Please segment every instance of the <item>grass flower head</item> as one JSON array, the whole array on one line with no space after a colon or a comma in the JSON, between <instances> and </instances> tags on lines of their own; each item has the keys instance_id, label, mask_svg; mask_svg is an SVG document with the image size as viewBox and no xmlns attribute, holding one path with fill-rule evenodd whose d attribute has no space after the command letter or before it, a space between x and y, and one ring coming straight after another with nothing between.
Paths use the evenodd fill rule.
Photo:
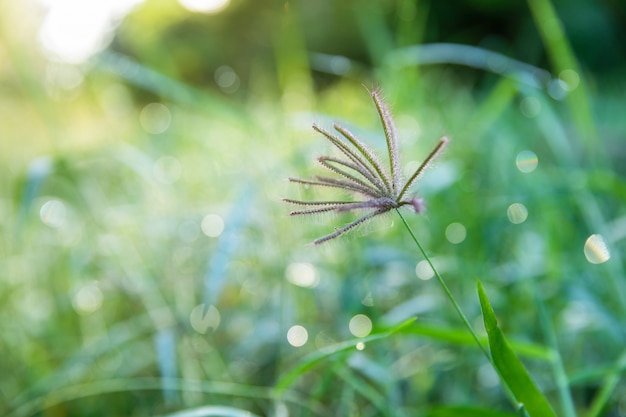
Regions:
<instances>
[{"instance_id":1,"label":"grass flower head","mask_svg":"<svg viewBox=\"0 0 626 417\"><path fill-rule=\"evenodd\" d=\"M423 200L414 196L409 196L409 191L423 171L445 146L450 139L442 137L436 146L412 175L404 182L400 173L399 155L396 130L388 107L382 98L379 90L373 90L370 94L382 123L387 143L389 169L385 167L378 156L345 127L336 124L332 125L338 134L326 130L314 124L313 129L320 133L338 149L344 157L322 156L317 159L323 167L336 175L332 177L316 176L312 179L288 178L292 182L312 186L337 188L345 190L359 198L352 201L304 201L289 199L283 199L288 203L309 208L292 211L289 215L296 216L328 212L369 211L365 215L325 236L315 240L313 244L319 244L338 237L371 219L391 210L410 205L416 213L421 213L425 210Z\"/></svg>"}]
</instances>

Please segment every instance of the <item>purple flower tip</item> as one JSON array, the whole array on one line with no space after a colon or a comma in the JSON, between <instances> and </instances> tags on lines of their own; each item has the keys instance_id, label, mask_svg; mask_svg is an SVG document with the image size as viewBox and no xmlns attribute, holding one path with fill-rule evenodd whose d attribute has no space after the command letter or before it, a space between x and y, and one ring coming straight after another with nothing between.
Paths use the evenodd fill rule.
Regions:
<instances>
[{"instance_id":1,"label":"purple flower tip","mask_svg":"<svg viewBox=\"0 0 626 417\"><path fill-rule=\"evenodd\" d=\"M426 209L424 202L424 200L420 198L414 198L411 200L411 204L416 213L423 213Z\"/></svg>"}]
</instances>

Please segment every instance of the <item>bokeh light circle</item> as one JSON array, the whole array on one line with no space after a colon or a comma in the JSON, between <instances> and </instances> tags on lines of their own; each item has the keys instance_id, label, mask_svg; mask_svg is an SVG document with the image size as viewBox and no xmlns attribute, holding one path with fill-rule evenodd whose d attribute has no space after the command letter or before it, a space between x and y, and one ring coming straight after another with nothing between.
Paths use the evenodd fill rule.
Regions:
<instances>
[{"instance_id":1,"label":"bokeh light circle","mask_svg":"<svg viewBox=\"0 0 626 417\"><path fill-rule=\"evenodd\" d=\"M72 301L75 309L79 314L85 315L90 314L98 310L102 306L103 300L103 294L99 287L95 284L91 283L84 286L76 292Z\"/></svg>"},{"instance_id":2,"label":"bokeh light circle","mask_svg":"<svg viewBox=\"0 0 626 417\"><path fill-rule=\"evenodd\" d=\"M209 328L214 330L217 329L221 321L221 316L218 309L210 304L207 309L206 304L199 304L190 312L190 324L195 331L201 334L206 333Z\"/></svg>"},{"instance_id":3,"label":"bokeh light circle","mask_svg":"<svg viewBox=\"0 0 626 417\"><path fill-rule=\"evenodd\" d=\"M203 219L201 224L201 228L204 234L209 237L217 237L221 235L224 229L224 222L221 216L214 214L207 214Z\"/></svg>"},{"instance_id":4,"label":"bokeh light circle","mask_svg":"<svg viewBox=\"0 0 626 417\"><path fill-rule=\"evenodd\" d=\"M452 223L446 227L445 234L446 238L449 242L454 244L458 244L464 241L467 235L466 229L464 225L460 223Z\"/></svg>"},{"instance_id":5,"label":"bokeh light circle","mask_svg":"<svg viewBox=\"0 0 626 417\"><path fill-rule=\"evenodd\" d=\"M57 199L50 199L44 203L41 207L39 212L41 221L48 226L52 228L60 228L65 224L67 216L67 209L64 203Z\"/></svg>"},{"instance_id":6,"label":"bokeh light circle","mask_svg":"<svg viewBox=\"0 0 626 417\"><path fill-rule=\"evenodd\" d=\"M171 123L171 114L168 108L164 105L160 103L149 103L140 111L140 124L145 131L152 134L159 134L165 132L169 127Z\"/></svg>"},{"instance_id":7,"label":"bokeh light circle","mask_svg":"<svg viewBox=\"0 0 626 417\"><path fill-rule=\"evenodd\" d=\"M513 203L508 207L507 212L507 216L510 222L514 224L520 224L526 221L528 216L528 210L523 204L519 203Z\"/></svg>"},{"instance_id":8,"label":"bokeh light circle","mask_svg":"<svg viewBox=\"0 0 626 417\"><path fill-rule=\"evenodd\" d=\"M215 80L218 85L224 92L229 93L233 93L237 91L240 85L240 81L239 77L235 71L230 66L224 65L216 69L214 76Z\"/></svg>"},{"instance_id":9,"label":"bokeh light circle","mask_svg":"<svg viewBox=\"0 0 626 417\"><path fill-rule=\"evenodd\" d=\"M603 263L609 260L611 256L607 245L603 237L599 234L592 234L586 241L584 247L584 254L588 262L594 264L598 264Z\"/></svg>"},{"instance_id":10,"label":"bokeh light circle","mask_svg":"<svg viewBox=\"0 0 626 417\"><path fill-rule=\"evenodd\" d=\"M294 325L288 330L287 335L287 340L289 344L295 347L300 347L304 345L308 340L308 331L303 326L299 325Z\"/></svg>"},{"instance_id":11,"label":"bokeh light circle","mask_svg":"<svg viewBox=\"0 0 626 417\"><path fill-rule=\"evenodd\" d=\"M418 262L415 269L416 275L419 279L424 280L428 280L434 277L434 271L426 260L421 260L423 261Z\"/></svg>"},{"instance_id":12,"label":"bokeh light circle","mask_svg":"<svg viewBox=\"0 0 626 417\"><path fill-rule=\"evenodd\" d=\"M363 314L357 314L350 319L349 325L349 329L352 335L356 337L365 337L371 333L372 327L372 323L371 319L367 316Z\"/></svg>"},{"instance_id":13,"label":"bokeh light circle","mask_svg":"<svg viewBox=\"0 0 626 417\"><path fill-rule=\"evenodd\" d=\"M520 101L520 110L523 115L529 118L533 118L537 116L541 111L541 102L537 98L533 97L526 97Z\"/></svg>"},{"instance_id":14,"label":"bokeh light circle","mask_svg":"<svg viewBox=\"0 0 626 417\"><path fill-rule=\"evenodd\" d=\"M538 159L537 155L533 152L529 150L526 150L519 153L516 158L516 165L518 170L524 173L529 173L533 171L537 168L538 164Z\"/></svg>"},{"instance_id":15,"label":"bokeh light circle","mask_svg":"<svg viewBox=\"0 0 626 417\"><path fill-rule=\"evenodd\" d=\"M308 288L313 288L317 286L319 282L319 279L315 267L309 263L294 262L288 265L285 272L285 276L289 282L297 286Z\"/></svg>"}]
</instances>

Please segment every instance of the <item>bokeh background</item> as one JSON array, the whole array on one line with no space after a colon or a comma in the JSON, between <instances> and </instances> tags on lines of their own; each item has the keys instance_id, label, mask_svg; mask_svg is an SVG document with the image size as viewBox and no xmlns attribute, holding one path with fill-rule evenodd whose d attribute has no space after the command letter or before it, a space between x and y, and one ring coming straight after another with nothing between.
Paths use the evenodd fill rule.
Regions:
<instances>
[{"instance_id":1,"label":"bokeh background","mask_svg":"<svg viewBox=\"0 0 626 417\"><path fill-rule=\"evenodd\" d=\"M282 198L325 199L332 193L290 185L289 176L307 177L322 172L314 158L334 151L309 126L341 122L382 153L386 142L366 89L380 86L393 111L400 136L402 164L410 173L444 134L452 138L449 148L415 187L428 206L427 214L406 216L478 331L483 333L475 280L483 281L504 331L559 415L626 416L626 280L623 256L626 233L626 42L626 8L620 0L437 1L100 0L4 0L0 6L0 412L8 416L380 416L516 416L493 371L477 349L396 216L390 214L320 248L308 243L352 220L351 215L291 218ZM414 316L415 323L394 328Z\"/></svg>"}]
</instances>

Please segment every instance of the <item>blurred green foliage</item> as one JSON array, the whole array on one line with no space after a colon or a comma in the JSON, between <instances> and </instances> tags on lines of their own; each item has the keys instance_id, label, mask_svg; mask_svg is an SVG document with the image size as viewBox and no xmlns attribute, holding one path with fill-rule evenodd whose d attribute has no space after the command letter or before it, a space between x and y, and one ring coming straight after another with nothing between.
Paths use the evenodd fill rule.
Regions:
<instances>
[{"instance_id":1,"label":"blurred green foliage","mask_svg":"<svg viewBox=\"0 0 626 417\"><path fill-rule=\"evenodd\" d=\"M416 187L429 212L408 219L476 327L482 323L474 280L485 283L501 327L559 415L600 416L626 416L626 325L626 286L623 255L626 235L626 211L624 91L626 16L620 1L436 2L412 1L234 1L218 14L191 13L172 0L147 0L122 19L108 48L79 64L62 63L42 54L37 35L45 12L37 2L0 3L0 338L0 414L10 416L240 415L241 410L272 416L346 415L377 416L515 415L489 366L472 342L434 280L418 279L421 258L393 214L319 248L306 243L350 221L350 216L291 219L281 197L320 198L319 193L288 184L287 177L319 174L314 158L331 150L309 127L341 120L377 150L385 148L381 129L364 87L381 86L394 110L405 166L419 162L443 134L453 138L448 150ZM375 327L363 347L349 331L350 320L359 313L368 316ZM308 330L308 341L300 348L287 342L288 330L297 324ZM603 240L586 246L587 238L597 233ZM460 223L467 236L450 235ZM396 327L415 316L415 324ZM301 279L316 286L296 285Z\"/></svg>"}]
</instances>

